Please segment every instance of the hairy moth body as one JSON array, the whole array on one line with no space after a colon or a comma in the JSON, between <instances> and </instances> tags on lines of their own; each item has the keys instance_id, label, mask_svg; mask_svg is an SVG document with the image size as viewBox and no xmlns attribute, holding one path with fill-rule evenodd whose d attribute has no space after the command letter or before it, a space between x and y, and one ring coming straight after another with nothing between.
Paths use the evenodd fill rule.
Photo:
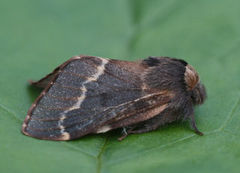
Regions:
<instances>
[{"instance_id":1,"label":"hairy moth body","mask_svg":"<svg viewBox=\"0 0 240 173\"><path fill-rule=\"evenodd\" d=\"M113 129L124 128L124 134L120 139L124 138L129 134L142 133L154 130L163 125L182 119L189 119L196 133L203 135L197 128L194 118L194 105L202 104L206 97L206 93L204 85L200 82L198 73L185 61L173 58L165 57L149 57L145 60L133 62L90 56L81 56L73 57L58 67L51 73L42 79L36 82L31 82L31 84L44 89L30 108L22 126L22 132L26 135L41 139L54 140L70 140L78 138L91 133L103 133Z\"/></svg>"}]
</instances>

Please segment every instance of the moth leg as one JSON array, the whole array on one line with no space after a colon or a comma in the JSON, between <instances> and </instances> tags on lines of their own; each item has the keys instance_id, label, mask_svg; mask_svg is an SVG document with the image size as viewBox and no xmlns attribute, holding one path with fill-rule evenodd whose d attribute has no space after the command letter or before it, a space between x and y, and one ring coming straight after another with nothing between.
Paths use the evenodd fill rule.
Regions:
<instances>
[{"instance_id":1,"label":"moth leg","mask_svg":"<svg viewBox=\"0 0 240 173\"><path fill-rule=\"evenodd\" d=\"M122 134L122 136L117 139L120 141L121 141L127 137L129 133L127 131L125 127L123 127Z\"/></svg>"},{"instance_id":2,"label":"moth leg","mask_svg":"<svg viewBox=\"0 0 240 173\"><path fill-rule=\"evenodd\" d=\"M127 128L123 128L123 135L119 138L117 139L120 141L124 139L130 134L139 134L144 133L155 130L160 126L160 123L156 121L152 121L148 120L146 121L141 123Z\"/></svg>"},{"instance_id":3,"label":"moth leg","mask_svg":"<svg viewBox=\"0 0 240 173\"><path fill-rule=\"evenodd\" d=\"M128 131L128 134L139 134L149 132L155 130L159 127L159 123L158 122L154 123L153 122L151 123L147 123L143 125L143 127L135 129L132 129Z\"/></svg>"},{"instance_id":4,"label":"moth leg","mask_svg":"<svg viewBox=\"0 0 240 173\"><path fill-rule=\"evenodd\" d=\"M122 141L124 139L130 134L144 133L150 131L146 129L144 129L132 130L136 128L136 126L132 126L127 128L125 126L122 131L122 136L117 139L120 141Z\"/></svg>"},{"instance_id":5,"label":"moth leg","mask_svg":"<svg viewBox=\"0 0 240 173\"><path fill-rule=\"evenodd\" d=\"M200 131L199 130L197 127L196 122L194 116L194 114L191 114L190 117L190 121L191 125L195 132L197 134L201 136L203 136L203 133Z\"/></svg>"}]
</instances>

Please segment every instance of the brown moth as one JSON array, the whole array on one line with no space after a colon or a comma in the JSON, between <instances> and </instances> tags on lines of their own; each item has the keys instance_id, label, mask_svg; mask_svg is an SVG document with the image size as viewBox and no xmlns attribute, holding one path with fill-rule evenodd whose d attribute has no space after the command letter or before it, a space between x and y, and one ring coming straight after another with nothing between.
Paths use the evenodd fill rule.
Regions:
<instances>
[{"instance_id":1,"label":"brown moth","mask_svg":"<svg viewBox=\"0 0 240 173\"><path fill-rule=\"evenodd\" d=\"M44 89L30 108L22 126L22 132L26 135L40 139L55 140L70 140L82 137L88 134L99 133L103 133L113 129L123 128L124 133L119 139L123 139L129 134L144 133L154 130L163 125L179 120L189 120L192 127L197 134L204 135L198 129L194 117L194 105L202 104L206 98L206 93L204 85L200 81L199 76L192 66L183 60L166 57L149 57L143 60L133 62L83 55L74 57L70 59L58 67L51 73L42 79L36 82L31 82L32 85Z\"/></svg>"}]
</instances>

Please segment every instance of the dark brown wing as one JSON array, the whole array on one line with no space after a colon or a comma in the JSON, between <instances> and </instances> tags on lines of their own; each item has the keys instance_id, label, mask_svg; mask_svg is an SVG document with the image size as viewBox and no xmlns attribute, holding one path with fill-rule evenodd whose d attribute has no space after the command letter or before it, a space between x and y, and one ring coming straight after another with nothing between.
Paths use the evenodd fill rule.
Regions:
<instances>
[{"instance_id":1,"label":"dark brown wing","mask_svg":"<svg viewBox=\"0 0 240 173\"><path fill-rule=\"evenodd\" d=\"M27 135L42 139L57 140L68 140L77 138L90 133L101 132L101 129L122 119L123 125L131 124L134 120L130 117L138 118L139 122L152 117L162 110L155 106L166 106L170 97L162 94L162 91L158 93L145 89L141 77L141 73L145 68L139 63L105 59L105 58L85 56L80 56L72 58L60 66L52 73L35 84L45 88L30 108L22 128L23 133ZM156 97L160 99L154 103L150 103Z\"/></svg>"},{"instance_id":2,"label":"dark brown wing","mask_svg":"<svg viewBox=\"0 0 240 173\"><path fill-rule=\"evenodd\" d=\"M37 81L34 81L30 80L29 83L34 86L41 88L43 88L43 89L47 87L48 85L49 87L50 82L55 81L55 79L58 75L60 73L60 69L62 69L71 62L80 58L77 56L75 57L70 58L68 61L67 61L59 66L53 70L53 72L47 75L41 79Z\"/></svg>"},{"instance_id":3,"label":"dark brown wing","mask_svg":"<svg viewBox=\"0 0 240 173\"><path fill-rule=\"evenodd\" d=\"M168 106L173 96L173 94L169 92L163 91L161 92L157 92L152 94L148 94L142 97L137 99L114 107L109 110L116 116L111 116L102 126L97 129L96 129L95 133L100 133L105 132L109 130L128 126L142 122L150 119L163 112Z\"/></svg>"}]
</instances>

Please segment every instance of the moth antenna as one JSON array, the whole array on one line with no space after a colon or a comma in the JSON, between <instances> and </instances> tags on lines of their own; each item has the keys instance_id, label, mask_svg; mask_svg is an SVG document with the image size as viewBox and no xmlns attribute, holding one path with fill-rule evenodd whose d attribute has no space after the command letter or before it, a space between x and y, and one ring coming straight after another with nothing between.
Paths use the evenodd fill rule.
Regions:
<instances>
[{"instance_id":1,"label":"moth antenna","mask_svg":"<svg viewBox=\"0 0 240 173\"><path fill-rule=\"evenodd\" d=\"M199 81L199 76L198 74L192 66L188 64L186 67L186 69L184 75L184 79L187 86L187 90L193 90L198 83Z\"/></svg>"}]
</instances>

